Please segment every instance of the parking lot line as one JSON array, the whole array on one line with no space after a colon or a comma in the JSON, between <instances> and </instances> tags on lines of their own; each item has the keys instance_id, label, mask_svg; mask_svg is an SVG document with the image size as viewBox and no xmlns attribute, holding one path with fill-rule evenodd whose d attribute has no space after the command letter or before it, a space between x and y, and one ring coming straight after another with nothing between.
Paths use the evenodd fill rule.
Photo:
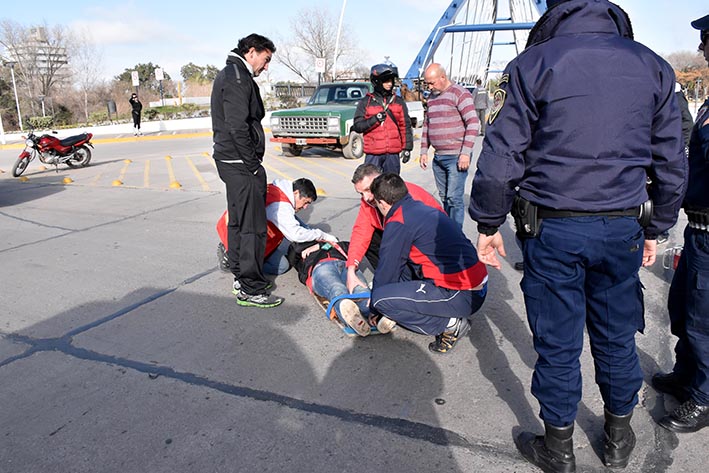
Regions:
<instances>
[{"instance_id":1,"label":"parking lot line","mask_svg":"<svg viewBox=\"0 0 709 473\"><path fill-rule=\"evenodd\" d=\"M195 165L190 157L186 157L187 162L190 167L200 183L202 187L202 190L206 191L210 190L209 186Z\"/></svg>"},{"instance_id":2,"label":"parking lot line","mask_svg":"<svg viewBox=\"0 0 709 473\"><path fill-rule=\"evenodd\" d=\"M330 181L329 179L314 172L299 166L288 160L283 159L272 155L268 155L268 157L276 160L286 165L294 168L300 171L313 176L320 181Z\"/></svg>"},{"instance_id":3,"label":"parking lot line","mask_svg":"<svg viewBox=\"0 0 709 473\"><path fill-rule=\"evenodd\" d=\"M176 181L175 175L172 163L172 157L170 156L165 156L165 159L169 177L169 180L168 185L169 185Z\"/></svg>"},{"instance_id":4,"label":"parking lot line","mask_svg":"<svg viewBox=\"0 0 709 473\"><path fill-rule=\"evenodd\" d=\"M144 172L144 186L145 188L149 188L150 176L150 161L149 159L145 161Z\"/></svg>"},{"instance_id":5,"label":"parking lot line","mask_svg":"<svg viewBox=\"0 0 709 473\"><path fill-rule=\"evenodd\" d=\"M292 181L296 179L268 164L264 162L263 165L269 172L273 172L277 174L285 179Z\"/></svg>"},{"instance_id":6,"label":"parking lot line","mask_svg":"<svg viewBox=\"0 0 709 473\"><path fill-rule=\"evenodd\" d=\"M309 159L300 157L296 158L310 165L319 166L317 167L323 168L329 172L330 172L341 175L342 176L349 179L350 175L329 167L327 167L319 163L317 163L315 159Z\"/></svg>"}]
</instances>

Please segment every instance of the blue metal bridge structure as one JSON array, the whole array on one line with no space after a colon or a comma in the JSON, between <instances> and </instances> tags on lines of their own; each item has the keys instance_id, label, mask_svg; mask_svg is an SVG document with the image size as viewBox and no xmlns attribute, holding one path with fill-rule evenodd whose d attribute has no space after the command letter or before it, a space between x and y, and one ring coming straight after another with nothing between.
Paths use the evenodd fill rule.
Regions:
<instances>
[{"instance_id":1,"label":"blue metal bridge structure","mask_svg":"<svg viewBox=\"0 0 709 473\"><path fill-rule=\"evenodd\" d=\"M441 63L446 69L450 78L461 84L472 84L479 78L486 84L488 75L501 71L494 67L506 57L506 63L524 49L530 29L547 8L546 0L453 0L444 12L428 37L402 80L410 87L419 81L426 67L433 62Z\"/></svg>"}]
</instances>

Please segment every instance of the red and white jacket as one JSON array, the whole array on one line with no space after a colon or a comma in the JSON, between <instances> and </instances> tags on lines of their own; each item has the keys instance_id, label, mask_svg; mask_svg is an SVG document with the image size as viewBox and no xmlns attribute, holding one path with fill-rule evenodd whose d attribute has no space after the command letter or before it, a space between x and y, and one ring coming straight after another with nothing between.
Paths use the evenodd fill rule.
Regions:
<instances>
[{"instance_id":1,"label":"red and white jacket","mask_svg":"<svg viewBox=\"0 0 709 473\"><path fill-rule=\"evenodd\" d=\"M361 199L359 212L353 227L349 245L348 257L346 266L353 266L358 267L364 257L371 242L372 236L375 230L383 230L383 217L377 208L367 203L365 200ZM445 213L438 201L429 193L418 185L406 182L406 186L412 198L438 210Z\"/></svg>"}]
</instances>

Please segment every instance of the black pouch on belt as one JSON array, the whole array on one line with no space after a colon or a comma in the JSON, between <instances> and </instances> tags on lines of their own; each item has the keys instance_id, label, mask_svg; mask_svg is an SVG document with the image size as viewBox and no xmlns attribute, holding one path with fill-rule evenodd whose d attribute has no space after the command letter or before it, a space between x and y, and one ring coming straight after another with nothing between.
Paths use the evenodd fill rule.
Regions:
<instances>
[{"instance_id":1,"label":"black pouch on belt","mask_svg":"<svg viewBox=\"0 0 709 473\"><path fill-rule=\"evenodd\" d=\"M538 217L538 209L536 205L517 195L514 199L511 211L515 224L517 237L521 239L533 238L538 237L541 221Z\"/></svg>"},{"instance_id":2,"label":"black pouch on belt","mask_svg":"<svg viewBox=\"0 0 709 473\"><path fill-rule=\"evenodd\" d=\"M651 221L653 213L653 200L649 199L640 205L637 219L640 225L644 228L648 227Z\"/></svg>"}]
</instances>

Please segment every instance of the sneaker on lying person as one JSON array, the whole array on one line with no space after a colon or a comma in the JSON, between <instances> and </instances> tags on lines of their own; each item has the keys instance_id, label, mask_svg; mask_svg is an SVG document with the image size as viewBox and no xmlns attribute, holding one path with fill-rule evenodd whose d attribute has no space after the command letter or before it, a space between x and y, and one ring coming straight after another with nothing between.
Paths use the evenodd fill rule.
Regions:
<instances>
[{"instance_id":1,"label":"sneaker on lying person","mask_svg":"<svg viewBox=\"0 0 709 473\"><path fill-rule=\"evenodd\" d=\"M354 301L350 299L343 299L339 305L339 311L342 318L357 334L363 337L369 335L371 330L369 325L362 315L360 309Z\"/></svg>"}]
</instances>

